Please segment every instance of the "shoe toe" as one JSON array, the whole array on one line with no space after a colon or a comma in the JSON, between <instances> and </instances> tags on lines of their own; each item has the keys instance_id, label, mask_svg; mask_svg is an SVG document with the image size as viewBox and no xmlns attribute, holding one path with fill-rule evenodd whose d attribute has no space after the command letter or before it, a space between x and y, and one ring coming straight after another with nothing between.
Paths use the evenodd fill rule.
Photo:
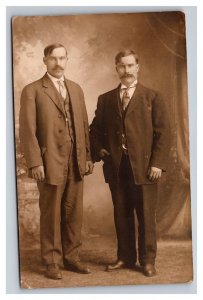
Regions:
<instances>
[{"instance_id":1,"label":"shoe toe","mask_svg":"<svg viewBox=\"0 0 203 300\"><path fill-rule=\"evenodd\" d=\"M83 274L89 274L91 273L90 269L86 267L86 266L79 262L74 262L76 263L64 263L64 266L67 270Z\"/></svg>"},{"instance_id":2,"label":"shoe toe","mask_svg":"<svg viewBox=\"0 0 203 300\"><path fill-rule=\"evenodd\" d=\"M110 272L110 271L122 269L126 267L125 262L120 260L118 261L113 264L111 264L107 265L105 271Z\"/></svg>"},{"instance_id":3,"label":"shoe toe","mask_svg":"<svg viewBox=\"0 0 203 300\"><path fill-rule=\"evenodd\" d=\"M58 265L56 264L49 264L51 265L47 265L46 276L47 277L51 279L58 280L58 279L62 279L62 274Z\"/></svg>"},{"instance_id":4,"label":"shoe toe","mask_svg":"<svg viewBox=\"0 0 203 300\"><path fill-rule=\"evenodd\" d=\"M145 276L150 277L155 276L156 274L156 270L154 266L155 265L150 264L146 264L143 268L143 272Z\"/></svg>"}]
</instances>

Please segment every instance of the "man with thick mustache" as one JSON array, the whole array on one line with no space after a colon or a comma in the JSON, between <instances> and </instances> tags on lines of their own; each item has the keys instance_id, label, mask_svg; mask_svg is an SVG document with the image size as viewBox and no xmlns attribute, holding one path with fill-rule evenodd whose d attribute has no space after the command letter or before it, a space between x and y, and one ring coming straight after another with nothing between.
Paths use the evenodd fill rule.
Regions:
<instances>
[{"instance_id":1,"label":"man with thick mustache","mask_svg":"<svg viewBox=\"0 0 203 300\"><path fill-rule=\"evenodd\" d=\"M64 267L68 270L85 274L91 273L85 265L81 263L79 256L79 251L81 244L81 232L83 208L83 176L92 173L93 167L90 154L88 119L85 105L83 92L80 86L74 82L65 78L64 73L67 61L67 51L63 45L57 43L47 46L44 50L44 56L43 60L47 70L46 74L40 79L28 85L23 89L21 97L20 118L20 140L29 171L30 176L36 180L39 190L40 224L41 253L43 262L46 266L46 276L53 279L62 279L62 274L60 268L61 259L63 259Z\"/></svg>"},{"instance_id":2,"label":"man with thick mustache","mask_svg":"<svg viewBox=\"0 0 203 300\"><path fill-rule=\"evenodd\" d=\"M169 149L169 123L166 108L164 102L159 93L143 86L138 80L138 74L139 70L138 57L133 50L124 50L116 55L115 59L116 69L121 82L118 87L100 96L98 100L97 107L93 121L90 127L90 140L93 160L96 161L104 160L103 168L105 180L109 185L111 191L114 208L114 218L118 245L116 262L107 266L106 270L111 271L126 268L134 268L138 259L145 276L152 276L156 275L155 261L157 249L156 236L156 207L158 182L162 174L166 169ZM136 251L135 225L134 212L136 212L138 223L138 255Z\"/></svg>"}]
</instances>

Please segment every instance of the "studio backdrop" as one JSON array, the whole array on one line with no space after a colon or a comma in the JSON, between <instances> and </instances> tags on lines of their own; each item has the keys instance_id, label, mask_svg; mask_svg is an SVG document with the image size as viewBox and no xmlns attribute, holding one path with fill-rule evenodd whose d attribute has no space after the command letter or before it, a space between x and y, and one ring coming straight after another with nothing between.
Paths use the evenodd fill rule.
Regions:
<instances>
[{"instance_id":1,"label":"studio backdrop","mask_svg":"<svg viewBox=\"0 0 203 300\"><path fill-rule=\"evenodd\" d=\"M191 239L190 179L187 85L186 47L185 32L185 23L184 14L176 12L157 13L86 15L17 17L13 19L13 65L15 124L16 150L16 163L20 237L22 245L30 238L37 241L39 237L39 212L37 187L35 181L27 178L25 161L19 145L19 113L21 92L24 86L42 77L47 69L43 64L43 50L47 45L58 42L64 45L68 51L68 61L65 76L70 79L80 84L84 91L89 123L92 121L96 107L98 96L103 93L116 87L119 83L115 67L114 57L121 50L127 48L133 49L138 55L140 64L139 81L148 87L161 92L166 102L170 118L172 137L167 171L163 176L160 183L157 216L157 233L159 238L178 238ZM102 169L102 163L96 163L93 174L85 178L84 201L84 218L83 235L114 235L113 210L109 189L103 178Z\"/></svg>"}]
</instances>

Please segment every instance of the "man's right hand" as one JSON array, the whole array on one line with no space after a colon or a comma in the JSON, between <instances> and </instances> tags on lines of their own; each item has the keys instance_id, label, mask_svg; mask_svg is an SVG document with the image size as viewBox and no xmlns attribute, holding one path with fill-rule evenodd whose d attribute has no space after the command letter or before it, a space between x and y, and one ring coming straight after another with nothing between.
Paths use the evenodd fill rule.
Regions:
<instances>
[{"instance_id":1,"label":"man's right hand","mask_svg":"<svg viewBox=\"0 0 203 300\"><path fill-rule=\"evenodd\" d=\"M31 168L31 170L32 178L38 181L43 181L45 179L45 175L44 168L43 166L39 166Z\"/></svg>"},{"instance_id":2,"label":"man's right hand","mask_svg":"<svg viewBox=\"0 0 203 300\"><path fill-rule=\"evenodd\" d=\"M110 154L106 149L102 148L99 153L100 158L104 158L105 156L109 156Z\"/></svg>"}]
</instances>

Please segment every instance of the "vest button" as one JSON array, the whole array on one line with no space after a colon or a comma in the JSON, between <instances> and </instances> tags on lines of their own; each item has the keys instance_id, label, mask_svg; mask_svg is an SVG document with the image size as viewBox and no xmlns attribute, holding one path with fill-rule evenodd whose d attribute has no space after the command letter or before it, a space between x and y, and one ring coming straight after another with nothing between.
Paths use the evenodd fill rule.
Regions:
<instances>
[{"instance_id":1,"label":"vest button","mask_svg":"<svg viewBox=\"0 0 203 300\"><path fill-rule=\"evenodd\" d=\"M60 128L58 132L61 133L62 132L62 128L61 130Z\"/></svg>"},{"instance_id":2,"label":"vest button","mask_svg":"<svg viewBox=\"0 0 203 300\"><path fill-rule=\"evenodd\" d=\"M58 118L61 118L63 116L60 114L59 113Z\"/></svg>"}]
</instances>

